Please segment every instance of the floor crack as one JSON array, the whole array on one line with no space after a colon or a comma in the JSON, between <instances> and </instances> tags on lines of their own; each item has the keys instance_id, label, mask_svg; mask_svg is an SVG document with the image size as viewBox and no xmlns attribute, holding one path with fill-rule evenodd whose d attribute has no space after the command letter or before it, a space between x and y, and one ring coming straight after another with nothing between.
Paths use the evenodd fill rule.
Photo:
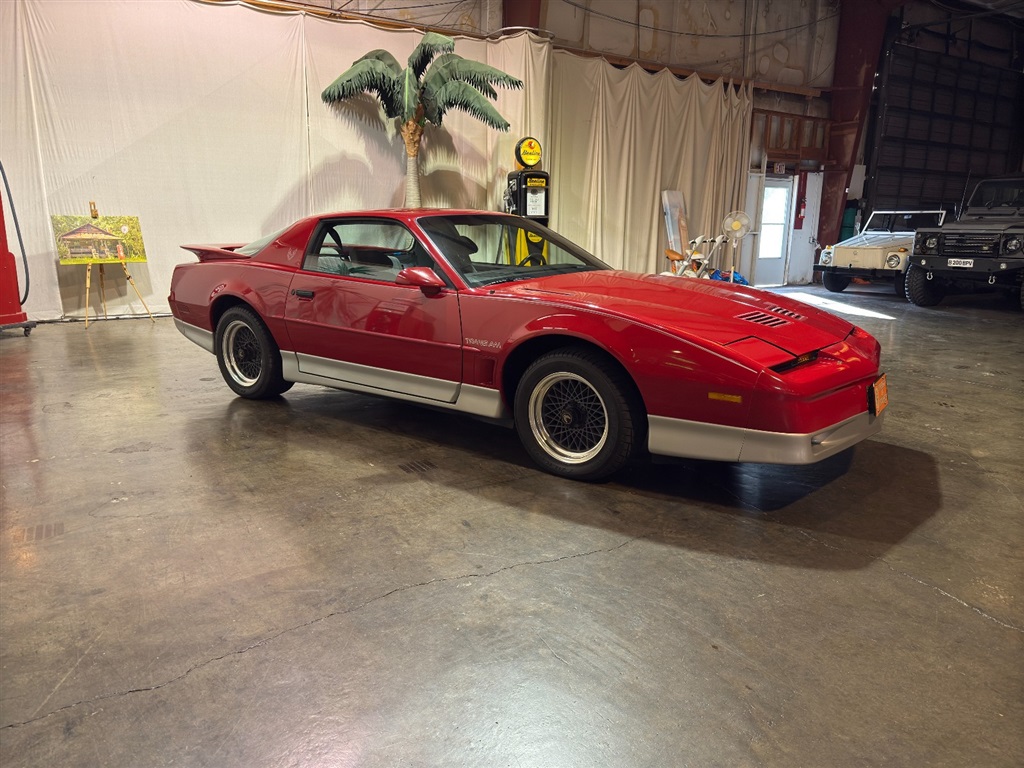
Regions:
<instances>
[{"instance_id":1,"label":"floor crack","mask_svg":"<svg viewBox=\"0 0 1024 768\"><path fill-rule=\"evenodd\" d=\"M984 618L1004 628L1024 634L1024 628L1002 620L986 612L979 607L968 602L946 591L895 566L882 557L851 548L844 548L831 544L804 531L798 531L801 535L814 542L827 548L842 552L850 552L883 564L892 572L930 589L972 611Z\"/></svg>"},{"instance_id":2,"label":"floor crack","mask_svg":"<svg viewBox=\"0 0 1024 768\"><path fill-rule=\"evenodd\" d=\"M422 582L400 586L344 610L338 610L282 630L243 647L197 663L175 677L153 685L109 693L65 705L43 715L34 716L26 720L0 726L0 731L26 726L67 710L133 694L159 690L183 680L194 672L213 664L235 656L239 656L266 645L287 634L310 627L336 617L354 613L382 600L413 589L467 579L487 578L508 571L523 567L546 565L615 551L646 537L638 536L626 540L614 546L550 558L513 563L488 572L470 573L455 576L435 578Z\"/></svg>"}]
</instances>

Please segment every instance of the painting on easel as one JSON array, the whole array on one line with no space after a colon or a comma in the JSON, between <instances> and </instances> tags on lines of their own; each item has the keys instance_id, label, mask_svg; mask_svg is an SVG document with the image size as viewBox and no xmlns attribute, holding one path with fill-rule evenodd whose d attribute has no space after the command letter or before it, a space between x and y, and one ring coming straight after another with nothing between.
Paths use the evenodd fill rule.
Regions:
<instances>
[{"instance_id":1,"label":"painting on easel","mask_svg":"<svg viewBox=\"0 0 1024 768\"><path fill-rule=\"evenodd\" d=\"M122 216L62 216L56 215L51 218L59 262L62 266L84 264L86 268L85 283L85 328L89 326L89 297L93 265L99 265L99 294L104 317L107 317L105 278L104 268L107 263L119 264L128 284L132 287L152 321L153 317L127 266L128 262L146 262L146 256L138 217Z\"/></svg>"},{"instance_id":2,"label":"painting on easel","mask_svg":"<svg viewBox=\"0 0 1024 768\"><path fill-rule=\"evenodd\" d=\"M102 216L94 218L83 216L55 215L51 219L60 264L95 264L126 262L146 262L146 256L139 219L131 216Z\"/></svg>"}]
</instances>

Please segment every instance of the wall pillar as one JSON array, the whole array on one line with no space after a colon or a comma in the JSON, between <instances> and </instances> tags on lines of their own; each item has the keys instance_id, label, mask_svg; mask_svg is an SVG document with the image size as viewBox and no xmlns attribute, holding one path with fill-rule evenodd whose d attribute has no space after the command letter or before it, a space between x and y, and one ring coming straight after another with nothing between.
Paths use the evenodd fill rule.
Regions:
<instances>
[{"instance_id":1,"label":"wall pillar","mask_svg":"<svg viewBox=\"0 0 1024 768\"><path fill-rule=\"evenodd\" d=\"M526 27L532 29L540 29L541 0L506 0L503 4L503 27Z\"/></svg>"},{"instance_id":2,"label":"wall pillar","mask_svg":"<svg viewBox=\"0 0 1024 768\"><path fill-rule=\"evenodd\" d=\"M873 86L889 18L893 10L904 3L900 0L841 0L833 85L831 91L831 117L828 159L823 186L818 241L823 245L834 244L839 236L846 199L846 191L850 183L865 123L868 117Z\"/></svg>"}]
</instances>

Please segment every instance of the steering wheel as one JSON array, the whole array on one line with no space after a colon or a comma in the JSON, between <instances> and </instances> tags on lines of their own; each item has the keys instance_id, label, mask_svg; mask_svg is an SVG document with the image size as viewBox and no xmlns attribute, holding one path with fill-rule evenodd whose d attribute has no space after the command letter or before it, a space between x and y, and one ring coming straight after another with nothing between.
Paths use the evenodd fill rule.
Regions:
<instances>
[{"instance_id":1,"label":"steering wheel","mask_svg":"<svg viewBox=\"0 0 1024 768\"><path fill-rule=\"evenodd\" d=\"M547 260L543 254L529 254L517 262L516 266L544 266L547 264Z\"/></svg>"}]
</instances>

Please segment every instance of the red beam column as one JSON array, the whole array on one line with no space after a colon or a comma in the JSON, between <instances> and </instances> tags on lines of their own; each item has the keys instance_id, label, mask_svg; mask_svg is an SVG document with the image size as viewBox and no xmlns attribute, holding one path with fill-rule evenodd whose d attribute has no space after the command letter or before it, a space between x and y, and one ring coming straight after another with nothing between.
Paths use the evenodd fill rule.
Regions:
<instances>
[{"instance_id":1,"label":"red beam column","mask_svg":"<svg viewBox=\"0 0 1024 768\"><path fill-rule=\"evenodd\" d=\"M870 104L872 89L890 13L904 3L899 0L842 0L841 4L832 95L828 165L824 176L818 239L823 245L836 243L841 227L846 197Z\"/></svg>"},{"instance_id":2,"label":"red beam column","mask_svg":"<svg viewBox=\"0 0 1024 768\"><path fill-rule=\"evenodd\" d=\"M540 29L540 20L541 0L504 0L503 5L503 27L523 27L534 29Z\"/></svg>"}]
</instances>

